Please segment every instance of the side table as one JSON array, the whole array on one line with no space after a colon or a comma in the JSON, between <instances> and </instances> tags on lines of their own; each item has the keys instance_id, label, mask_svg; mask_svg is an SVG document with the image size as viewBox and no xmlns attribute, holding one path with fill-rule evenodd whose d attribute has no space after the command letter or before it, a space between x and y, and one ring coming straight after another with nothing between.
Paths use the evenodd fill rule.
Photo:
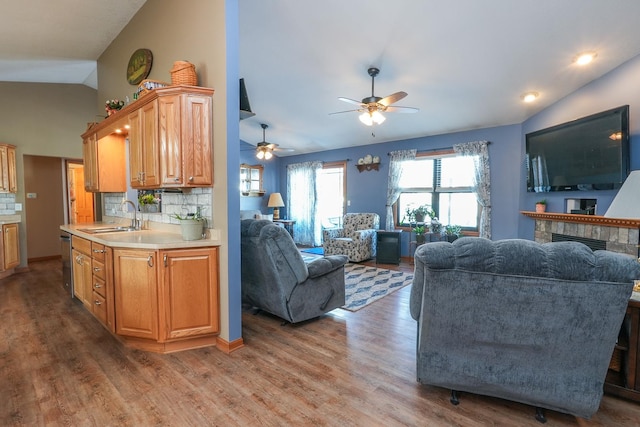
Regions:
<instances>
[{"instance_id":1,"label":"side table","mask_svg":"<svg viewBox=\"0 0 640 427\"><path fill-rule=\"evenodd\" d=\"M288 231L292 238L294 237L294 228L295 220L287 220L280 219L276 220L273 220L274 223L279 223L283 224L284 228Z\"/></svg>"},{"instance_id":2,"label":"side table","mask_svg":"<svg viewBox=\"0 0 640 427\"><path fill-rule=\"evenodd\" d=\"M402 230L377 230L377 248L376 263L387 264L400 264L401 250L400 240L401 241Z\"/></svg>"},{"instance_id":3,"label":"side table","mask_svg":"<svg viewBox=\"0 0 640 427\"><path fill-rule=\"evenodd\" d=\"M640 402L640 292L634 292L629 302L624 320L619 335L618 341L615 348L604 385L604 392L635 401Z\"/></svg>"}]
</instances>

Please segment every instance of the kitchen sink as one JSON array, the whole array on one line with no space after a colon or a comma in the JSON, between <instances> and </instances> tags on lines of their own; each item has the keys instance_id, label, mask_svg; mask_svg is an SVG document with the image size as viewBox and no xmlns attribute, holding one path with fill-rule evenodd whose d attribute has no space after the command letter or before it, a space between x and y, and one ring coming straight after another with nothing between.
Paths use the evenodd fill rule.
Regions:
<instances>
[{"instance_id":1,"label":"kitchen sink","mask_svg":"<svg viewBox=\"0 0 640 427\"><path fill-rule=\"evenodd\" d=\"M103 227L91 228L79 229L79 231L84 232L90 234L98 234L105 233L120 232L135 231L135 228L131 227L115 226L108 227Z\"/></svg>"}]
</instances>

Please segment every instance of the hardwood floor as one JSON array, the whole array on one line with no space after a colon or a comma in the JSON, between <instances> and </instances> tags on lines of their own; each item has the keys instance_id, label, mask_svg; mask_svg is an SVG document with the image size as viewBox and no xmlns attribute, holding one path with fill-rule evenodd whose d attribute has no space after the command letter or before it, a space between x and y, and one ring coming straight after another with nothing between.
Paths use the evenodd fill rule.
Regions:
<instances>
[{"instance_id":1,"label":"hardwood floor","mask_svg":"<svg viewBox=\"0 0 640 427\"><path fill-rule=\"evenodd\" d=\"M61 288L60 261L44 261L30 264L30 271L0 280L0 425L5 426L147 426L151 425L204 426L541 426L533 419L534 409L525 405L463 393L459 407L449 404L449 390L419 385L415 380L415 353L416 325L408 313L409 287L404 288L354 313L338 309L318 319L296 325L281 325L281 320L264 314L243 313L243 337L247 346L229 355L212 348L161 355L124 348L76 300L72 300ZM637 426L640 419L640 405L605 395L598 413L589 421L547 410L548 426ZM404 263L395 268L412 270L412 265Z\"/></svg>"}]
</instances>

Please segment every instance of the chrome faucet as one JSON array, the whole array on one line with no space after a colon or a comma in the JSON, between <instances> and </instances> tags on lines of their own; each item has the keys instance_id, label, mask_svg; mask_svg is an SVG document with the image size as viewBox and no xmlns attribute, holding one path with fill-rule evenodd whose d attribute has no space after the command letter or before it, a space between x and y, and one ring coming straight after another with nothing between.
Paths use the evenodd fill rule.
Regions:
<instances>
[{"instance_id":1,"label":"chrome faucet","mask_svg":"<svg viewBox=\"0 0 640 427\"><path fill-rule=\"evenodd\" d=\"M140 230L141 225L141 221L137 218L137 209L133 201L127 199L122 202L121 202L120 206L124 205L125 204L130 204L133 209L133 216L131 220L131 224L130 227L136 230Z\"/></svg>"}]
</instances>

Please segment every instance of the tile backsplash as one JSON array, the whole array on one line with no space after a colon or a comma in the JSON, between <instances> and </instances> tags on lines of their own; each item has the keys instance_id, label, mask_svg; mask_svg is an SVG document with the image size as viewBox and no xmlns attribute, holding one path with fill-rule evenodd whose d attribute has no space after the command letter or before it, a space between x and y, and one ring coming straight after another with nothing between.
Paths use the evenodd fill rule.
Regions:
<instances>
[{"instance_id":1,"label":"tile backsplash","mask_svg":"<svg viewBox=\"0 0 640 427\"><path fill-rule=\"evenodd\" d=\"M11 193L0 193L0 215L12 215L16 213L15 206L15 194Z\"/></svg>"},{"instance_id":2,"label":"tile backsplash","mask_svg":"<svg viewBox=\"0 0 640 427\"><path fill-rule=\"evenodd\" d=\"M172 215L176 214L185 215L189 213L195 213L199 207L203 217L207 220L207 224L212 224L211 220L212 192L212 188L194 188L192 189L184 189L182 193L174 192L160 193L161 201L161 208L162 212L154 213L142 213L144 220L155 222L173 224L180 224ZM123 205L123 201L126 200L126 193L103 193L103 215L130 218L131 218L131 207ZM138 205L138 200L131 200L137 207Z\"/></svg>"}]
</instances>

